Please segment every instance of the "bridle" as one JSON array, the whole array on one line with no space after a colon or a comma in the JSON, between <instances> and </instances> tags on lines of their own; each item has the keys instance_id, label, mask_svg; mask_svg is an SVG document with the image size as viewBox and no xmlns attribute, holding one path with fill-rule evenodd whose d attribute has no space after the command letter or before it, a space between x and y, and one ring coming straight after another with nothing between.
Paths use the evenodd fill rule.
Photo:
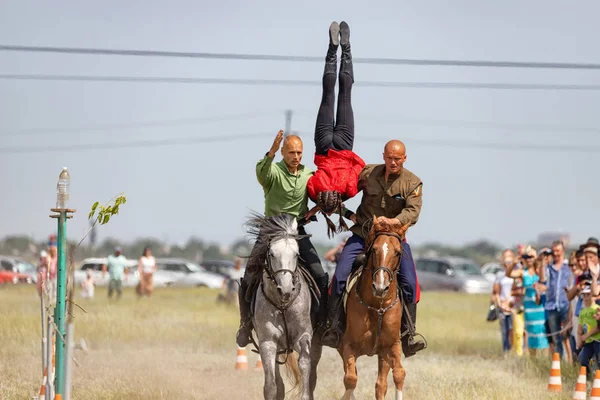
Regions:
<instances>
[{"instance_id":1,"label":"bridle","mask_svg":"<svg viewBox=\"0 0 600 400\"><path fill-rule=\"evenodd\" d=\"M277 303L270 298L265 292L263 283L260 285L263 295L267 301L281 313L283 319L284 331L286 342L285 349L277 351L277 355L286 354L285 360L283 361L276 360L277 364L282 365L286 363L288 355L294 351L290 344L291 340L289 333L286 316L286 311L299 295L301 290L301 281L299 278L299 269L297 264L296 267L293 271L288 269L281 269L277 271L273 271L271 259L272 255L270 250L273 239L270 239L267 246L268 250L266 258L266 265L264 269L268 279L273 285L277 286L276 278L278 274L283 274L288 273L292 274L292 282L295 289L294 293L289 300L285 301L282 299ZM259 350L258 345L251 339L257 350ZM297 240L304 236L296 237L294 238Z\"/></svg>"},{"instance_id":2,"label":"bridle","mask_svg":"<svg viewBox=\"0 0 600 400\"><path fill-rule=\"evenodd\" d=\"M372 356L377 353L379 343L378 342L382 327L383 318L384 314L395 306L400 301L400 289L398 284L394 300L388 307L383 307L384 298L382 299L378 308L376 308L366 303L361 299L359 290L360 280L356 285L355 290L358 302L370 310L376 312L378 317L377 326L373 350L367 355ZM401 249L402 240L401 236L393 232L388 232L382 231L376 233L365 253L365 257L366 269L372 273L371 279L374 281L378 272L382 270L388 274L390 278L390 286L396 279L396 273L389 268L384 266L380 266L374 269L372 261L370 263L370 255L374 252L373 245L377 237L382 235L394 237L399 240ZM399 257L402 257L402 251L400 251Z\"/></svg>"}]
</instances>

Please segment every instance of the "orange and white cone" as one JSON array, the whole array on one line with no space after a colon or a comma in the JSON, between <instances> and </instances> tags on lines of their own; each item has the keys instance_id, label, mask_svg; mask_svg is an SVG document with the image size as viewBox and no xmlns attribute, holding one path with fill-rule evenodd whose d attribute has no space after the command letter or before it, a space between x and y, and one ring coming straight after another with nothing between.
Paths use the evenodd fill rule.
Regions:
<instances>
[{"instance_id":1,"label":"orange and white cone","mask_svg":"<svg viewBox=\"0 0 600 400\"><path fill-rule=\"evenodd\" d=\"M248 360L246 355L245 348L243 348L238 346L236 363L235 368L237 370L247 370L248 368Z\"/></svg>"},{"instance_id":2,"label":"orange and white cone","mask_svg":"<svg viewBox=\"0 0 600 400\"><path fill-rule=\"evenodd\" d=\"M47 368L45 368L44 371L43 381L40 389L39 396L39 400L43 400L45 399L45 395L47 380Z\"/></svg>"},{"instance_id":3,"label":"orange and white cone","mask_svg":"<svg viewBox=\"0 0 600 400\"><path fill-rule=\"evenodd\" d=\"M575 388L575 391L573 396L573 400L586 400L587 396L586 370L586 366L581 366L580 371Z\"/></svg>"},{"instance_id":4,"label":"orange and white cone","mask_svg":"<svg viewBox=\"0 0 600 400\"><path fill-rule=\"evenodd\" d=\"M596 370L592 388L590 395L590 400L600 400L600 369L599 369L597 370Z\"/></svg>"},{"instance_id":5,"label":"orange and white cone","mask_svg":"<svg viewBox=\"0 0 600 400\"><path fill-rule=\"evenodd\" d=\"M260 354L258 354L258 357L256 362L255 369L259 370L264 368L263 367L263 366Z\"/></svg>"},{"instance_id":6,"label":"orange and white cone","mask_svg":"<svg viewBox=\"0 0 600 400\"><path fill-rule=\"evenodd\" d=\"M548 391L553 392L562 392L562 385L560 365L560 357L558 353L553 353L553 357L548 386Z\"/></svg>"}]
</instances>

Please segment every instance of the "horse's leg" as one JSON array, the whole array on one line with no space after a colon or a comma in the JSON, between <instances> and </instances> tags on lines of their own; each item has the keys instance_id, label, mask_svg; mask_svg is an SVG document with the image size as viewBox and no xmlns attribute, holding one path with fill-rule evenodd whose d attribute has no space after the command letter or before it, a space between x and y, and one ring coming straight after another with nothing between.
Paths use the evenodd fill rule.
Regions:
<instances>
[{"instance_id":1,"label":"horse's leg","mask_svg":"<svg viewBox=\"0 0 600 400\"><path fill-rule=\"evenodd\" d=\"M316 388L317 378L317 367L322 355L322 346L319 335L313 337L311 345L311 350L310 354L311 358L310 383L310 390L311 396L314 396L314 392Z\"/></svg>"},{"instance_id":2,"label":"horse's leg","mask_svg":"<svg viewBox=\"0 0 600 400\"><path fill-rule=\"evenodd\" d=\"M310 389L311 361L311 357L310 353L311 347L311 338L310 334L306 333L300 337L297 343L297 349L299 356L298 361L298 365L301 375L301 400L311 400L312 398Z\"/></svg>"},{"instance_id":3,"label":"horse's leg","mask_svg":"<svg viewBox=\"0 0 600 400\"><path fill-rule=\"evenodd\" d=\"M277 390L276 391L276 399L279 400L284 400L285 396L285 385L281 375L281 366L277 364L275 366L275 372L276 386ZM275 358L278 359L277 355Z\"/></svg>"},{"instance_id":4,"label":"horse's leg","mask_svg":"<svg viewBox=\"0 0 600 400\"><path fill-rule=\"evenodd\" d=\"M344 385L346 390L341 400L355 400L354 391L356 387L358 378L356 368L356 355L354 350L351 344L347 344L343 343L342 356L344 364L344 369L345 373L344 378Z\"/></svg>"},{"instance_id":5,"label":"horse's leg","mask_svg":"<svg viewBox=\"0 0 600 400\"><path fill-rule=\"evenodd\" d=\"M264 385L263 392L265 400L277 400L277 389L276 375L278 375L278 367L276 363L277 354L276 356L277 347L276 343L270 341L266 341L259 344L260 354L263 365L264 377Z\"/></svg>"},{"instance_id":6,"label":"horse's leg","mask_svg":"<svg viewBox=\"0 0 600 400\"><path fill-rule=\"evenodd\" d=\"M406 374L405 370L402 365L401 361L402 353L402 347L399 341L392 346L391 351L391 357L393 372L393 380L396 387L396 391L395 400L402 400L403 397L402 392L405 378Z\"/></svg>"},{"instance_id":7,"label":"horse's leg","mask_svg":"<svg viewBox=\"0 0 600 400\"><path fill-rule=\"evenodd\" d=\"M378 377L375 388L376 392L376 400L383 400L387 392L387 377L389 373L391 366L392 361L388 350L383 350L378 355Z\"/></svg>"}]
</instances>

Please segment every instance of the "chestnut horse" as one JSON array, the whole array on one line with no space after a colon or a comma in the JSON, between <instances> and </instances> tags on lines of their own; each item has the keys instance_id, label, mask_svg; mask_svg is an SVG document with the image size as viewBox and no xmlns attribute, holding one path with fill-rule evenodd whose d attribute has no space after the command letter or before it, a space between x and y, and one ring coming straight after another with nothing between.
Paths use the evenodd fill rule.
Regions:
<instances>
[{"instance_id":1,"label":"chestnut horse","mask_svg":"<svg viewBox=\"0 0 600 400\"><path fill-rule=\"evenodd\" d=\"M376 385L376 399L384 399L387 391L387 378L389 371L393 369L393 380L396 387L395 400L401 400L405 374L401 361L402 349L400 337L403 303L397 280L397 274L402 254L402 241L409 225L390 225L373 218L373 225L365 242L366 256L363 268L354 287L348 289L346 328L339 351L344 363L344 383L346 391L342 400L354 399L354 392L358 379L356 367L356 359L363 355L378 355L378 377Z\"/></svg>"}]
</instances>

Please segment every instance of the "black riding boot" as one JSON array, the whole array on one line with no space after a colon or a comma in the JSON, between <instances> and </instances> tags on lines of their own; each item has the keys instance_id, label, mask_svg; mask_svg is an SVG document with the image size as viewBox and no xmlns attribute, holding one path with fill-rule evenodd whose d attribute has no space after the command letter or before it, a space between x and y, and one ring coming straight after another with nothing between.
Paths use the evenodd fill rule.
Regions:
<instances>
[{"instance_id":1,"label":"black riding boot","mask_svg":"<svg viewBox=\"0 0 600 400\"><path fill-rule=\"evenodd\" d=\"M318 288L320 292L320 302L318 311L317 316L316 331L318 335L322 335L325 329L327 321L327 317L328 291L329 276L326 272L325 275L315 280L317 284Z\"/></svg>"},{"instance_id":2,"label":"black riding boot","mask_svg":"<svg viewBox=\"0 0 600 400\"><path fill-rule=\"evenodd\" d=\"M342 51L340 69L340 73L346 73L352 78L352 82L354 82L353 68L352 61L351 48L349 40L350 36L350 32L348 24L344 21L342 21L339 26L340 32L340 43Z\"/></svg>"},{"instance_id":3,"label":"black riding boot","mask_svg":"<svg viewBox=\"0 0 600 400\"><path fill-rule=\"evenodd\" d=\"M325 64L324 75L331 74L335 74L337 71L337 53L339 42L339 34L340 28L337 22L333 22L330 26L329 31L329 44L327 54L325 60Z\"/></svg>"},{"instance_id":4,"label":"black riding boot","mask_svg":"<svg viewBox=\"0 0 600 400\"><path fill-rule=\"evenodd\" d=\"M327 314L327 326L322 337L322 345L334 348L338 348L343 334L342 317L343 319L343 297L337 294L338 293L333 289L328 301Z\"/></svg>"},{"instance_id":5,"label":"black riding boot","mask_svg":"<svg viewBox=\"0 0 600 400\"><path fill-rule=\"evenodd\" d=\"M416 311L417 305L410 303L406 305L408 311L408 315L404 312L402 316L401 327L401 334L408 332L401 338L403 352L406 358L413 356L418 352L426 348L426 343L420 340L415 342L414 336L416 332L415 328L416 324Z\"/></svg>"},{"instance_id":6,"label":"black riding boot","mask_svg":"<svg viewBox=\"0 0 600 400\"><path fill-rule=\"evenodd\" d=\"M251 315L251 302L246 299L246 296L248 288L248 284L245 279L242 279L238 293L240 317L240 326L236 336L236 341L239 347L245 347L251 342L252 328L253 330Z\"/></svg>"}]
</instances>

